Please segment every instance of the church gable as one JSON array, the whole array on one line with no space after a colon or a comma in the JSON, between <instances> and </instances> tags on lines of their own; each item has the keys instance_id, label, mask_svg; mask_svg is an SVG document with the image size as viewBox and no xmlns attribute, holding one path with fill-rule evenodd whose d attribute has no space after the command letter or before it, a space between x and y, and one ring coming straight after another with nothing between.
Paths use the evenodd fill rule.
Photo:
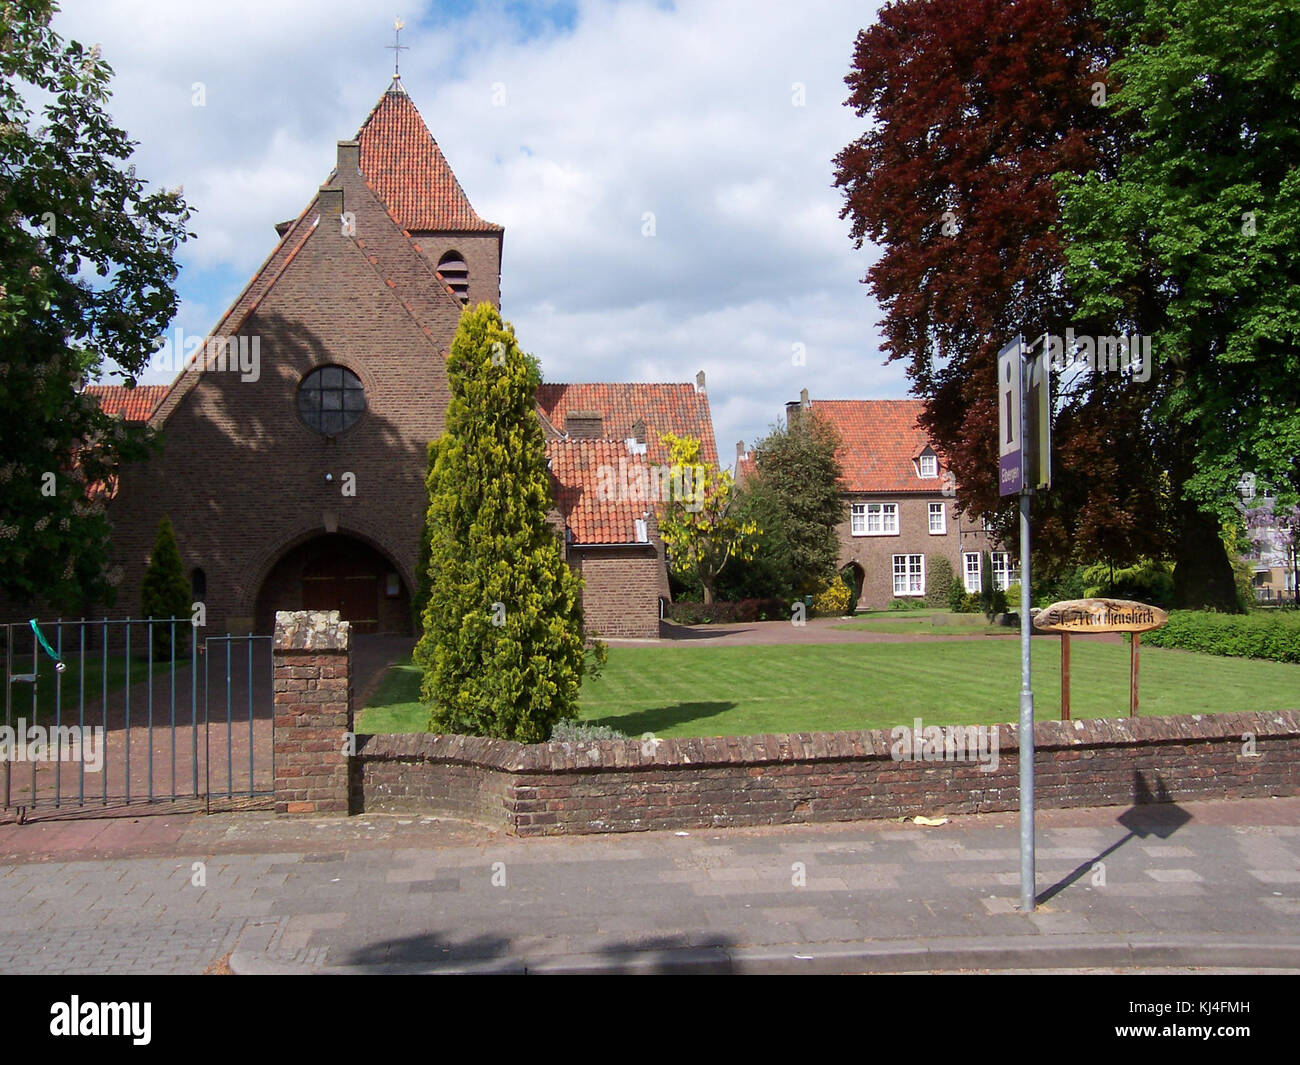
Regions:
<instances>
[{"instance_id":1,"label":"church gable","mask_svg":"<svg viewBox=\"0 0 1300 1065\"><path fill-rule=\"evenodd\" d=\"M353 357L365 357L366 344L383 345L402 329L401 319L415 325L435 354L448 348L462 308L451 288L434 273L416 245L358 171L356 142L339 142L339 165L212 333L203 350L210 350L212 338L258 335L263 331L297 333L296 344L311 346L310 334L346 344ZM155 413L155 424L163 424L203 375L181 372ZM440 393L445 395L445 376L440 357L432 365L432 376L442 379ZM370 339L356 334L370 329ZM268 348L266 356L273 359L278 355Z\"/></svg>"}]
</instances>

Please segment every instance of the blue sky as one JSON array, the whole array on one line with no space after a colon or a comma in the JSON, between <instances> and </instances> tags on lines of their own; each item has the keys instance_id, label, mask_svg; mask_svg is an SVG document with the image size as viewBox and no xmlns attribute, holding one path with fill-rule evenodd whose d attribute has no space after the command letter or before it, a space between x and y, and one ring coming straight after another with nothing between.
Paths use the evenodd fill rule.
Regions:
<instances>
[{"instance_id":1,"label":"blue sky","mask_svg":"<svg viewBox=\"0 0 1300 1065\"><path fill-rule=\"evenodd\" d=\"M853 249L833 179L833 154L861 131L861 121L842 105L854 36L873 19L877 3L701 0L697 2L409 3L391 13L344 0L65 0L55 25L64 36L99 44L115 71L113 117L138 143L137 170L153 184L184 187L197 237L181 250L179 327L187 334L206 334L275 244L274 223L297 215L333 166L336 140L352 137L392 75L393 14L403 17L402 79L481 216L505 225L502 308L526 348L540 355L547 380L692 380L704 368L720 453L729 464L737 440L753 443L805 386L815 398L897 397L907 394L901 366L884 366L878 347L878 311L861 283L873 251ZM194 82L204 85L205 106L192 106ZM654 214L654 236L644 236L646 214Z\"/></svg>"}]
</instances>

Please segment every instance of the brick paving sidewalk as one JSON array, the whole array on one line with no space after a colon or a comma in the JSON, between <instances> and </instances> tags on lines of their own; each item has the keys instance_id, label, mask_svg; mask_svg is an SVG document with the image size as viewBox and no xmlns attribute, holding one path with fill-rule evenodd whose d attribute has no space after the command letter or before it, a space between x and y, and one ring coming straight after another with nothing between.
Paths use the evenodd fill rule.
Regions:
<instances>
[{"instance_id":1,"label":"brick paving sidewalk","mask_svg":"<svg viewBox=\"0 0 1300 1065\"><path fill-rule=\"evenodd\" d=\"M937 828L883 822L519 840L473 826L418 817L288 820L253 814L139 821L90 832L83 821L0 828L0 972L200 972L231 952L236 972L663 969L863 971L968 968L1174 965L1300 969L1300 798L1042 812L1038 832L1040 912L1016 913L1018 859L1015 815L960 818Z\"/></svg>"}]
</instances>

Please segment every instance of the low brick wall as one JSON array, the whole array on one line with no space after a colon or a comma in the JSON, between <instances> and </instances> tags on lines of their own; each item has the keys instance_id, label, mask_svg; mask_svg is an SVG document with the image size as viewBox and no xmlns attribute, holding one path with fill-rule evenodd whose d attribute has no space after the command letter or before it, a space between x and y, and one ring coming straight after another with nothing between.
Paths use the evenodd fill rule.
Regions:
<instances>
[{"instance_id":1,"label":"low brick wall","mask_svg":"<svg viewBox=\"0 0 1300 1065\"><path fill-rule=\"evenodd\" d=\"M462 736L376 735L358 737L352 788L352 810L419 811L479 821L521 836L797 823L1016 810L1018 803L1018 726L998 725L998 764L990 773L975 762L897 761L891 757L891 733L885 730L655 741L603 741L530 745ZM1300 710L1257 713L1043 722L1035 726L1036 801L1043 808L1300 794Z\"/></svg>"}]
</instances>

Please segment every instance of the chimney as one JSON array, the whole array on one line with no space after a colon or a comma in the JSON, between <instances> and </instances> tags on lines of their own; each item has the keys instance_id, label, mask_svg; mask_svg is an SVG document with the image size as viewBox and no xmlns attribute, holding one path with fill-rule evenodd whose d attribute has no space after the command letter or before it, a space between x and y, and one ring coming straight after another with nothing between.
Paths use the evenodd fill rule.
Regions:
<instances>
[{"instance_id":1,"label":"chimney","mask_svg":"<svg viewBox=\"0 0 1300 1065\"><path fill-rule=\"evenodd\" d=\"M706 391L706 380L705 371L701 370L696 374L696 388L697 392L702 393Z\"/></svg>"},{"instance_id":2,"label":"chimney","mask_svg":"<svg viewBox=\"0 0 1300 1065\"><path fill-rule=\"evenodd\" d=\"M797 422L802 406L801 401L792 401L785 404L787 430L792 429Z\"/></svg>"},{"instance_id":3,"label":"chimney","mask_svg":"<svg viewBox=\"0 0 1300 1065\"><path fill-rule=\"evenodd\" d=\"M810 406L809 391L805 388L801 390L800 399L800 404L803 409L808 409Z\"/></svg>"},{"instance_id":4,"label":"chimney","mask_svg":"<svg viewBox=\"0 0 1300 1065\"><path fill-rule=\"evenodd\" d=\"M571 411L566 415L565 424L565 432L572 439L600 439L603 435L603 417L600 412L588 411Z\"/></svg>"},{"instance_id":5,"label":"chimney","mask_svg":"<svg viewBox=\"0 0 1300 1065\"><path fill-rule=\"evenodd\" d=\"M644 419L639 417L634 423L631 430L632 438L639 443L646 443L646 428Z\"/></svg>"},{"instance_id":6,"label":"chimney","mask_svg":"<svg viewBox=\"0 0 1300 1065\"><path fill-rule=\"evenodd\" d=\"M337 172L345 181L352 176L360 173L359 152L359 141L337 141Z\"/></svg>"},{"instance_id":7,"label":"chimney","mask_svg":"<svg viewBox=\"0 0 1300 1065\"><path fill-rule=\"evenodd\" d=\"M736 452L737 462L745 458L746 454L744 440L736 442Z\"/></svg>"},{"instance_id":8,"label":"chimney","mask_svg":"<svg viewBox=\"0 0 1300 1065\"><path fill-rule=\"evenodd\" d=\"M339 187L330 187L322 186L318 193L318 201L321 224L336 230L340 224L339 220L343 212L343 189Z\"/></svg>"}]
</instances>

